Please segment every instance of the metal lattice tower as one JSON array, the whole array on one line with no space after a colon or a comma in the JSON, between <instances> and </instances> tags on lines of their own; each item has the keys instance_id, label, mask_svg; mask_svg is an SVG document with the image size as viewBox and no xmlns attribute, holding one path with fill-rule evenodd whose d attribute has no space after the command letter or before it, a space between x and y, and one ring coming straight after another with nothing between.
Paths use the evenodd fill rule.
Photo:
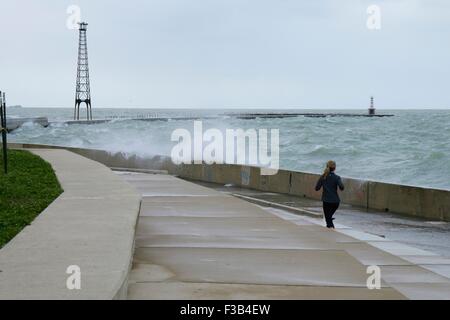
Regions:
<instances>
[{"instance_id":1,"label":"metal lattice tower","mask_svg":"<svg viewBox=\"0 0 450 320\"><path fill-rule=\"evenodd\" d=\"M79 39L78 58L77 71L76 90L75 105L74 116L74 120L79 120L80 106L83 103L85 103L87 108L87 120L92 120L91 96L90 91L89 69L88 62L87 39L87 23L81 22L79 25Z\"/></svg>"}]
</instances>

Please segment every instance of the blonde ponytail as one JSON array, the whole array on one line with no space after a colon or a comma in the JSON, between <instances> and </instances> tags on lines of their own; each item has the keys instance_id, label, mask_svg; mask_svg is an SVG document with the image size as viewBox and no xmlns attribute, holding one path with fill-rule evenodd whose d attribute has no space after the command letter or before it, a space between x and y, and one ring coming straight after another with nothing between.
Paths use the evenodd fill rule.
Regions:
<instances>
[{"instance_id":1,"label":"blonde ponytail","mask_svg":"<svg viewBox=\"0 0 450 320\"><path fill-rule=\"evenodd\" d=\"M334 171L336 167L336 163L333 161L331 160L327 162L326 167L322 175L322 178L325 179L327 178L331 171Z\"/></svg>"}]
</instances>

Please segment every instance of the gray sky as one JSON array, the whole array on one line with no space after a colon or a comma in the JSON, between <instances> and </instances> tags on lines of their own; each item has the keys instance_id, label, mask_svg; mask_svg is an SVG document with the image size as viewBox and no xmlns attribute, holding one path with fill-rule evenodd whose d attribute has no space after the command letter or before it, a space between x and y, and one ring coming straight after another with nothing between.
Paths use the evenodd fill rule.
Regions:
<instances>
[{"instance_id":1,"label":"gray sky","mask_svg":"<svg viewBox=\"0 0 450 320\"><path fill-rule=\"evenodd\" d=\"M89 22L88 39L93 107L184 107L207 108L240 107L303 108L366 108L371 95L375 96L377 106L383 108L450 108L450 1L446 0L159 0L85 0L0 0L0 89L8 92L8 103L29 106L56 106L73 107L78 33L66 27L67 7L74 4L81 8L82 20ZM368 18L367 7L373 3L381 7L381 30L369 30L365 24Z\"/></svg>"}]
</instances>

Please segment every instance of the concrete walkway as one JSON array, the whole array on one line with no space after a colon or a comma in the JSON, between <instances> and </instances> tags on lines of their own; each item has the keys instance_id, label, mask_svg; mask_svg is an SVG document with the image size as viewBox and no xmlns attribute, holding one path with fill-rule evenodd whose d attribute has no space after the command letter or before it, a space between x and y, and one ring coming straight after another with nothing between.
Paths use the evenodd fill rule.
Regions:
<instances>
[{"instance_id":1,"label":"concrete walkway","mask_svg":"<svg viewBox=\"0 0 450 320\"><path fill-rule=\"evenodd\" d=\"M450 261L424 251L408 247L342 226L334 232L317 224L317 219L303 217L273 208L264 208L229 195L167 175L129 173L118 173L141 192L143 199L136 236L136 247L128 294L129 299L406 299L450 299L450 281L448 277L416 265L425 260L430 264L445 266ZM366 267L374 264L381 268L382 286L381 290L369 290L366 285L367 278Z\"/></svg>"},{"instance_id":2,"label":"concrete walkway","mask_svg":"<svg viewBox=\"0 0 450 320\"><path fill-rule=\"evenodd\" d=\"M342 226L343 225L377 236L375 239L385 238L417 248L436 253L450 259L450 222L432 220L376 210L361 208L342 203L336 215L336 222ZM321 220L316 222L322 224L323 215L322 202L308 198L285 194L255 190L228 185L200 182L193 182L221 192L232 195L253 203L266 207L275 207L302 216L315 217ZM448 274L450 274L450 264L448 264Z\"/></svg>"},{"instance_id":3,"label":"concrete walkway","mask_svg":"<svg viewBox=\"0 0 450 320\"><path fill-rule=\"evenodd\" d=\"M99 163L65 150L41 150L29 150L38 155L51 164L64 191L61 195L32 222L4 247L0 251L0 299L103 299L126 298L128 277L131 264L135 231L139 210L140 196L132 187L117 176L110 169ZM80 273L80 290L67 286L67 279L74 274L74 269L67 274L68 266L78 266Z\"/></svg>"}]
</instances>

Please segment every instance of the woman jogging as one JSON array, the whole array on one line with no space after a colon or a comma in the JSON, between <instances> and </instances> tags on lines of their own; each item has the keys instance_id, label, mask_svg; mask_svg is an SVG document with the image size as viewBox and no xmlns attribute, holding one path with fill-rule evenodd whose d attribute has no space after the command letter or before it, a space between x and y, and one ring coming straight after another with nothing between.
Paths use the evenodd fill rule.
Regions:
<instances>
[{"instance_id":1,"label":"woman jogging","mask_svg":"<svg viewBox=\"0 0 450 320\"><path fill-rule=\"evenodd\" d=\"M336 162L329 160L323 174L319 179L314 190L318 191L323 188L322 198L323 204L323 209L325 217L327 228L334 228L333 219L334 221L333 215L339 207L340 201L337 189L344 190L344 186L342 182L340 177L334 173L336 169Z\"/></svg>"}]
</instances>

